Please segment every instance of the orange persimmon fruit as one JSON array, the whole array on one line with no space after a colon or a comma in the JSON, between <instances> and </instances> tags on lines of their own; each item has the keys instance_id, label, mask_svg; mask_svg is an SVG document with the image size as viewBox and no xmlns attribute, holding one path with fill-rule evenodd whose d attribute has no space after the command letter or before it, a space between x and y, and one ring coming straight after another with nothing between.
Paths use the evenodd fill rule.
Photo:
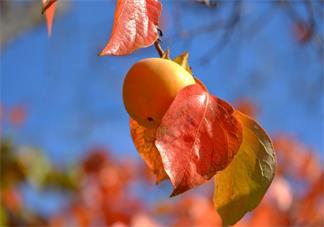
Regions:
<instances>
[{"instance_id":1,"label":"orange persimmon fruit","mask_svg":"<svg viewBox=\"0 0 324 227\"><path fill-rule=\"evenodd\" d=\"M125 107L130 116L140 124L145 127L154 128L159 125L163 116L178 93L182 88L195 83L195 80L191 74L178 64L168 59L156 58L147 58L137 62L131 67L126 76L123 85L123 99Z\"/></svg>"}]
</instances>

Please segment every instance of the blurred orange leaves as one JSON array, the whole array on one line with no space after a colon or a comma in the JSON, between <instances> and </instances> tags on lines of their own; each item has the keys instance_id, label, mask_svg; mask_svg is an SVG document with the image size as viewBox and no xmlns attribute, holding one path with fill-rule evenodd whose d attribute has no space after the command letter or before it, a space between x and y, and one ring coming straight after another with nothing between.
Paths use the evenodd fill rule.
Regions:
<instances>
[{"instance_id":1,"label":"blurred orange leaves","mask_svg":"<svg viewBox=\"0 0 324 227\"><path fill-rule=\"evenodd\" d=\"M315 153L315 151L310 148L306 146L295 138L287 136L282 134L274 135L274 145L277 152L280 153L280 159L278 160L281 164L278 170L278 174L282 174L285 173L288 177L293 176L301 180L305 180L309 182L312 182L317 179L321 174L321 169L322 169L321 165L320 160ZM286 167L289 166L289 168Z\"/></svg>"},{"instance_id":2,"label":"blurred orange leaves","mask_svg":"<svg viewBox=\"0 0 324 227\"><path fill-rule=\"evenodd\" d=\"M89 151L83 159L74 166L74 170L81 171L81 178L78 178L78 184L76 189L67 188L63 185L55 187L72 192L66 206L50 217L45 219L39 214L35 213L30 217L31 213L26 212L26 206L19 187L21 180L25 182L26 178L13 182L9 186L1 185L1 205L7 215L7 222L13 226L20 225L65 226L69 225L82 226L177 226L194 226L201 227L212 226L216 227L222 225L221 219L215 211L211 195L195 190L171 200L162 200L155 198L153 203L146 200L134 193L131 185L138 184L142 186L142 195L155 195L156 190L146 186L154 183L151 177L143 173L143 166L138 163L128 159L118 160L114 159L110 152L103 148L98 147ZM257 227L264 226L323 226L323 205L324 173L321 165L317 177L308 171L299 176L299 171L291 171L292 164L283 161L287 153L295 158L300 169L304 164L296 159L301 159L307 154L318 160L314 152L309 153L309 148L294 138L282 134L273 138L278 150L278 165L280 172L275 177L267 193L258 207L233 226ZM14 160L1 167L2 179L7 178L9 165ZM9 149L2 147L1 152L3 158L3 151ZM296 143L300 146L287 146ZM282 148L291 150L284 152Z\"/></svg>"},{"instance_id":3,"label":"blurred orange leaves","mask_svg":"<svg viewBox=\"0 0 324 227\"><path fill-rule=\"evenodd\" d=\"M63 212L59 213L51 218L50 222L52 226L63 226L69 223L74 223L79 226L101 225L99 226L110 225L117 223L122 223L128 225L130 222L135 210L139 212L142 210L142 202L138 200L128 193L127 189L129 185L133 180L136 166L131 161L119 162L110 158L108 153L105 149L97 148L89 152L82 163L83 174L78 191L74 199L71 203Z\"/></svg>"}]
</instances>

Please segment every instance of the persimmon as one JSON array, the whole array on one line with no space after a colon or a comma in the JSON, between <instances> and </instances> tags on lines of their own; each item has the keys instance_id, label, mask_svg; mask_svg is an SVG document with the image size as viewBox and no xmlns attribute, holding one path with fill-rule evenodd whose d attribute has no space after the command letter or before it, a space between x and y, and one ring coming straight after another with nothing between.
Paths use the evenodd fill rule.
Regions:
<instances>
[{"instance_id":1,"label":"persimmon","mask_svg":"<svg viewBox=\"0 0 324 227\"><path fill-rule=\"evenodd\" d=\"M141 125L146 127L153 128L158 126L163 116L178 93L182 88L195 83L195 81L192 75L182 67L176 63L170 60L159 58L148 58L136 62L129 70L125 78L123 86L123 99L125 107L130 116Z\"/></svg>"}]
</instances>

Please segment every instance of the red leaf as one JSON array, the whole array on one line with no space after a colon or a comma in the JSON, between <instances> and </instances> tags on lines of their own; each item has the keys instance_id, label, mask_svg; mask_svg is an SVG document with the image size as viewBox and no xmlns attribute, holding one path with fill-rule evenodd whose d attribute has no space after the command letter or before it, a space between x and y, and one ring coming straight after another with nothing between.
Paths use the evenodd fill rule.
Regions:
<instances>
[{"instance_id":1,"label":"red leaf","mask_svg":"<svg viewBox=\"0 0 324 227\"><path fill-rule=\"evenodd\" d=\"M195 84L186 87L180 91L164 116L161 123L156 133L156 145L161 155L164 167L174 187L174 190L171 196L175 196L203 183L213 177L217 171L224 169L230 162L238 150L242 140L242 128L239 122L232 116L233 108L225 102L211 95L199 85Z\"/></svg>"},{"instance_id":2,"label":"red leaf","mask_svg":"<svg viewBox=\"0 0 324 227\"><path fill-rule=\"evenodd\" d=\"M43 6L42 14L43 13L45 13L47 23L48 35L51 36L52 29L52 25L55 13L56 5L56 1L58 0L42 0Z\"/></svg>"},{"instance_id":3,"label":"red leaf","mask_svg":"<svg viewBox=\"0 0 324 227\"><path fill-rule=\"evenodd\" d=\"M157 26L159 22L162 6L157 0L117 0L117 2L114 19L114 23L111 37L105 48L101 51L100 56L109 55L127 55L139 48L146 47L151 45L157 40L158 36Z\"/></svg>"}]
</instances>

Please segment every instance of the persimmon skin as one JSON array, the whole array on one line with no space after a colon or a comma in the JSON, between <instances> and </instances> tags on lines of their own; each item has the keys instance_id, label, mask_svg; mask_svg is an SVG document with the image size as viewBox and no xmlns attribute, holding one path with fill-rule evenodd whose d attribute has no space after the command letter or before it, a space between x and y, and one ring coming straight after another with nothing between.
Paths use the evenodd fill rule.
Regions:
<instances>
[{"instance_id":1,"label":"persimmon skin","mask_svg":"<svg viewBox=\"0 0 324 227\"><path fill-rule=\"evenodd\" d=\"M180 90L188 85L195 84L195 81L192 75L182 67L176 63L170 60L159 58L148 58L139 61L132 66L125 77L123 85L123 99L125 107L130 116L140 124L145 127L154 128L158 127L162 118L172 102Z\"/></svg>"}]
</instances>

